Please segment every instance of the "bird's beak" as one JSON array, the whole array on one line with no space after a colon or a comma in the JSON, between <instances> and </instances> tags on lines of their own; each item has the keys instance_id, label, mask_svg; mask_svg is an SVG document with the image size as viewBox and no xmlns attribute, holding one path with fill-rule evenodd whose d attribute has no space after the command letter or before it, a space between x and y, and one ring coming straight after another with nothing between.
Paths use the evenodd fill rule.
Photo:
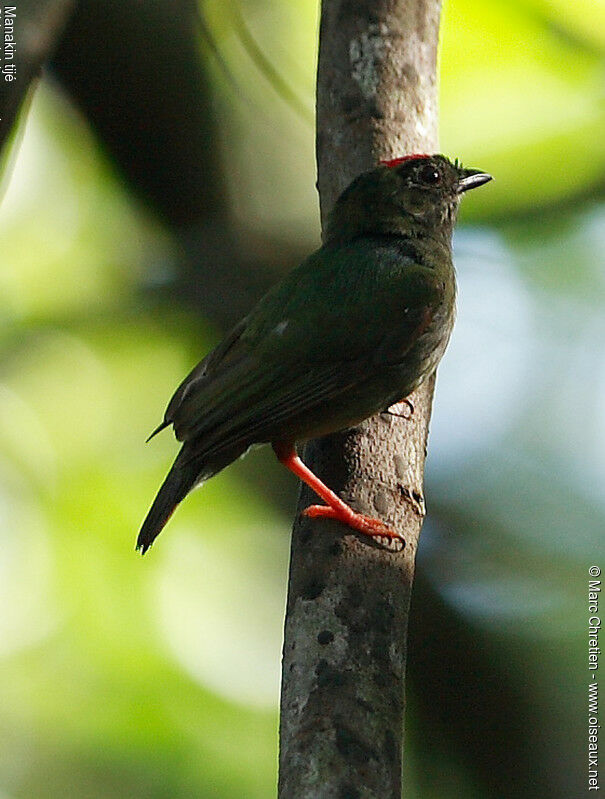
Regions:
<instances>
[{"instance_id":1,"label":"bird's beak","mask_svg":"<svg viewBox=\"0 0 605 799\"><path fill-rule=\"evenodd\" d=\"M479 170L465 169L460 171L462 176L458 181L457 190L458 194L461 194L469 190L480 186L492 180L492 176Z\"/></svg>"}]
</instances>

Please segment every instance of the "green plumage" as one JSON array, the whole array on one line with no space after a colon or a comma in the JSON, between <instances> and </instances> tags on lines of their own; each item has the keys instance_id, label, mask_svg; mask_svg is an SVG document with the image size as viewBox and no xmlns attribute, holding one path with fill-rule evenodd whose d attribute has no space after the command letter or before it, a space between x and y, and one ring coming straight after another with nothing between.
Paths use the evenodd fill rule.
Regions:
<instances>
[{"instance_id":1,"label":"green plumage","mask_svg":"<svg viewBox=\"0 0 605 799\"><path fill-rule=\"evenodd\" d=\"M143 526L137 545L145 551L165 524L176 504L199 482L206 480L256 443L291 444L350 426L406 397L436 367L446 347L454 322L455 278L451 255L451 236L461 192L490 178L482 173L457 167L442 156L415 157L393 167L381 166L357 178L338 200L330 221L325 244L271 290L182 383L167 408L162 427L171 424L183 446Z\"/></svg>"}]
</instances>

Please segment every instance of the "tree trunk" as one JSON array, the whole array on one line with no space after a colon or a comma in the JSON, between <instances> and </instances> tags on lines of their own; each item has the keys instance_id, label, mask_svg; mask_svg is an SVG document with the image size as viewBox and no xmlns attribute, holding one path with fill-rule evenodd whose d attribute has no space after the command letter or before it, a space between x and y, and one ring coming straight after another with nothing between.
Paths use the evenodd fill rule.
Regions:
<instances>
[{"instance_id":1,"label":"tree trunk","mask_svg":"<svg viewBox=\"0 0 605 799\"><path fill-rule=\"evenodd\" d=\"M378 415L354 429L308 443L303 458L323 480L357 510L380 517L401 532L408 544L399 555L383 550L332 521L301 519L299 512L317 499L303 486L293 532L282 672L279 798L284 799L400 799L402 788L404 693L407 624L415 557L423 512L423 471L434 380L429 380L412 395L412 418ZM318 181L323 223L337 196L356 175L382 159L415 152L437 151L437 58L440 0L323 0L321 17L317 94L317 143Z\"/></svg>"}]
</instances>

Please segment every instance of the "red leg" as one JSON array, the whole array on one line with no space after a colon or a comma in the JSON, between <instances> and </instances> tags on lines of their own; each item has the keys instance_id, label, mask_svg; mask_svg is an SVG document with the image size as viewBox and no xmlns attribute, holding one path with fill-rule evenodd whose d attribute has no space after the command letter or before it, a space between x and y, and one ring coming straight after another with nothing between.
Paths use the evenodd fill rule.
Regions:
<instances>
[{"instance_id":1,"label":"red leg","mask_svg":"<svg viewBox=\"0 0 605 799\"><path fill-rule=\"evenodd\" d=\"M394 551L401 551L405 545L405 541L382 521L357 513L324 484L300 459L292 446L274 442L273 448L280 462L319 495L326 505L312 505L304 510L303 514L310 517L319 517L335 519L362 533L370 536L383 546Z\"/></svg>"}]
</instances>

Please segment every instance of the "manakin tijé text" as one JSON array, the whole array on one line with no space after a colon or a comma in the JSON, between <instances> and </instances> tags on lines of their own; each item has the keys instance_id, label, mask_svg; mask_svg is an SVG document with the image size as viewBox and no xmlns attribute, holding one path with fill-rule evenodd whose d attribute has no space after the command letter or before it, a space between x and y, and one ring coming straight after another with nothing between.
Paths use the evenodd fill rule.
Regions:
<instances>
[{"instance_id":1,"label":"manakin tij\u00e9 text","mask_svg":"<svg viewBox=\"0 0 605 799\"><path fill-rule=\"evenodd\" d=\"M461 194L491 180L490 174L465 168L441 155L411 155L385 162L357 177L339 197L330 216L323 245L274 287L257 304L195 368L177 389L155 434L171 424L182 447L141 528L136 545L143 553L151 546L177 506L193 488L207 480L258 443L271 443L279 460L320 495L325 504L308 507L304 514L339 520L396 552L403 548L404 540L383 522L356 513L318 479L296 455L295 443L350 427L406 398L437 366L447 346L454 322L456 285L451 242Z\"/></svg>"}]
</instances>

